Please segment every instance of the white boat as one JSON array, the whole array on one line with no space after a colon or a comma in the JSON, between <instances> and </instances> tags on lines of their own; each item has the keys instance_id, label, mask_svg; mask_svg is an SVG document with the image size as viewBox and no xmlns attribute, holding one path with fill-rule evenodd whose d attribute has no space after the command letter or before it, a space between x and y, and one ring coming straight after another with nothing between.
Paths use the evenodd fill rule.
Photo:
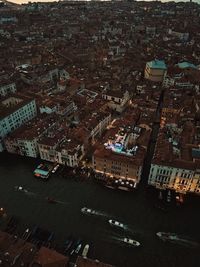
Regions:
<instances>
[{"instance_id":1,"label":"white boat","mask_svg":"<svg viewBox=\"0 0 200 267\"><path fill-rule=\"evenodd\" d=\"M53 168L52 173L55 173L58 169L59 168L59 164L58 164Z\"/></svg>"},{"instance_id":2,"label":"white boat","mask_svg":"<svg viewBox=\"0 0 200 267\"><path fill-rule=\"evenodd\" d=\"M78 254L81 249L82 245L83 244L79 244L75 250L75 253Z\"/></svg>"},{"instance_id":3,"label":"white boat","mask_svg":"<svg viewBox=\"0 0 200 267\"><path fill-rule=\"evenodd\" d=\"M113 220L109 220L109 222L108 220L109 224L118 228L125 229L125 227L123 223Z\"/></svg>"},{"instance_id":4,"label":"white boat","mask_svg":"<svg viewBox=\"0 0 200 267\"><path fill-rule=\"evenodd\" d=\"M139 247L140 245L141 244L137 241L129 238L125 238L124 237L123 242L127 244L135 247Z\"/></svg>"},{"instance_id":5,"label":"white boat","mask_svg":"<svg viewBox=\"0 0 200 267\"><path fill-rule=\"evenodd\" d=\"M81 208L81 212L84 214L92 215L96 215L96 211L86 207L82 207L84 208Z\"/></svg>"},{"instance_id":6,"label":"white boat","mask_svg":"<svg viewBox=\"0 0 200 267\"><path fill-rule=\"evenodd\" d=\"M167 194L167 202L171 202L171 194L170 189Z\"/></svg>"},{"instance_id":7,"label":"white boat","mask_svg":"<svg viewBox=\"0 0 200 267\"><path fill-rule=\"evenodd\" d=\"M85 259L86 258L89 251L89 244L86 244L83 250L82 255Z\"/></svg>"},{"instance_id":8,"label":"white boat","mask_svg":"<svg viewBox=\"0 0 200 267\"><path fill-rule=\"evenodd\" d=\"M18 191L25 192L23 193L28 193L28 190L27 190L21 186L15 186L15 190Z\"/></svg>"}]
</instances>

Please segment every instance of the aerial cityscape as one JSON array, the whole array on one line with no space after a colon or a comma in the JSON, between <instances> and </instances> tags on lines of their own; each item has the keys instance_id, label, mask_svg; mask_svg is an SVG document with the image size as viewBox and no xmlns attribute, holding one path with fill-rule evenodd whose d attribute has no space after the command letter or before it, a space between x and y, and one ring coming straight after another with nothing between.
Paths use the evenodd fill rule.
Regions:
<instances>
[{"instance_id":1,"label":"aerial cityscape","mask_svg":"<svg viewBox=\"0 0 200 267\"><path fill-rule=\"evenodd\" d=\"M200 247L200 100L200 5L192 1L184 2L134 1L80 1L32 2L21 4L0 0L0 266L51 267L152 267L198 267Z\"/></svg>"}]
</instances>

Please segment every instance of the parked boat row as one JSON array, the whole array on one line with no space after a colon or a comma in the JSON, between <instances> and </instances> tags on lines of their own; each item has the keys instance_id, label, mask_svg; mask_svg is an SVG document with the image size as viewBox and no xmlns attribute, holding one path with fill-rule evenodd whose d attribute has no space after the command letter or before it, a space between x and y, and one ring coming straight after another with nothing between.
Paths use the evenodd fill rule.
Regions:
<instances>
[{"instance_id":1,"label":"parked boat row","mask_svg":"<svg viewBox=\"0 0 200 267\"><path fill-rule=\"evenodd\" d=\"M41 164L40 163L34 171L34 176L38 178L40 178L44 180L48 180L48 179L50 175L50 173L52 169L52 166L50 169L50 166L46 164L42 163Z\"/></svg>"},{"instance_id":2,"label":"parked boat row","mask_svg":"<svg viewBox=\"0 0 200 267\"><path fill-rule=\"evenodd\" d=\"M42 163L38 165L34 171L34 176L38 178L40 178L44 180L48 180L50 176L51 173L56 173L60 165L58 164L53 165L45 163Z\"/></svg>"},{"instance_id":3,"label":"parked boat row","mask_svg":"<svg viewBox=\"0 0 200 267\"><path fill-rule=\"evenodd\" d=\"M80 254L84 257L86 258L88 254L89 250L89 244L84 245L81 239L75 240L77 239L75 239L71 236L69 236L65 242L64 247L64 253L71 256L73 255L77 255ZM82 250L82 254L81 252Z\"/></svg>"},{"instance_id":4,"label":"parked boat row","mask_svg":"<svg viewBox=\"0 0 200 267\"><path fill-rule=\"evenodd\" d=\"M169 203L173 201L174 202L175 200L176 204L176 205L180 205L183 204L184 200L184 194L178 193L174 193L173 195L173 192L169 190L165 191L164 190L160 190L158 195L158 199L161 201L165 201Z\"/></svg>"}]
</instances>

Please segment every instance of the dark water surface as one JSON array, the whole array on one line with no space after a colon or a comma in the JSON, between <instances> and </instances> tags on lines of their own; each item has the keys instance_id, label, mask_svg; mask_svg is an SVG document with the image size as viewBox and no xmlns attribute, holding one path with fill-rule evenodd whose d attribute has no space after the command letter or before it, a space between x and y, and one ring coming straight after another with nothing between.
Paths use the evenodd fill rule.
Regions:
<instances>
[{"instance_id":1,"label":"dark water surface","mask_svg":"<svg viewBox=\"0 0 200 267\"><path fill-rule=\"evenodd\" d=\"M33 178L33 171L37 164L36 161L0 155L0 206L3 206L9 214L18 216L21 220L23 226L36 224L56 233L56 240L60 245L70 233L77 237L80 237L90 244L90 248L89 257L107 262L122 267L147 267L152 266L157 267L168 267L173 266L180 267L199 267L199 260L200 250L189 245L182 245L165 243L157 239L155 235L156 231L166 231L178 233L189 237L200 242L200 199L198 198L188 200L183 207L170 207L167 214L154 208L155 200L152 195L149 196L144 186L134 193L114 191L100 186L93 181L86 181L82 182L71 179L64 179L55 174L47 183ZM109 226L107 222L109 216L126 224L129 230L129 234L117 231ZM139 248L131 248L123 246L116 240L125 236L129 236L141 242L142 246ZM80 208L86 206L103 212L103 215L93 218L81 215ZM28 194L21 192L17 192L13 189L16 185L20 185L24 187L32 193ZM57 204L50 204L44 199L49 196L61 201Z\"/></svg>"}]
</instances>

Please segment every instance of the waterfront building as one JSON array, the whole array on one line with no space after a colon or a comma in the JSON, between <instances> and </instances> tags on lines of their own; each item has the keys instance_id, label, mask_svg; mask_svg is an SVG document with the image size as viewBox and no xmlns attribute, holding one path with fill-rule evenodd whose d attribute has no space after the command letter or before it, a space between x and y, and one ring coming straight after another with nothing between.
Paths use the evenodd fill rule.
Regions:
<instances>
[{"instance_id":1,"label":"waterfront building","mask_svg":"<svg viewBox=\"0 0 200 267\"><path fill-rule=\"evenodd\" d=\"M0 151L3 151L4 149L3 141L6 136L25 123L33 118L37 115L37 109L35 100L33 99L28 98L16 95L12 95L1 101L0 106Z\"/></svg>"},{"instance_id":2,"label":"waterfront building","mask_svg":"<svg viewBox=\"0 0 200 267\"><path fill-rule=\"evenodd\" d=\"M157 82L162 82L166 74L167 70L167 68L165 62L161 60L154 60L146 63L145 72L145 78L152 81Z\"/></svg>"},{"instance_id":3,"label":"waterfront building","mask_svg":"<svg viewBox=\"0 0 200 267\"><path fill-rule=\"evenodd\" d=\"M0 96L4 97L5 96L8 94L13 93L17 92L16 91L16 84L14 82L6 81L0 81Z\"/></svg>"},{"instance_id":4,"label":"waterfront building","mask_svg":"<svg viewBox=\"0 0 200 267\"><path fill-rule=\"evenodd\" d=\"M164 127L160 130L156 145L154 156L151 165L150 172L148 180L148 184L160 189L171 189L179 193L193 193L200 194L200 153L199 138L196 133L199 133L192 123L187 122L184 128L180 130ZM195 140L195 142L191 143L192 140Z\"/></svg>"},{"instance_id":5,"label":"waterfront building","mask_svg":"<svg viewBox=\"0 0 200 267\"><path fill-rule=\"evenodd\" d=\"M59 163L60 164L72 167L76 167L77 166L84 155L85 154L84 143L76 137L75 131L68 129L68 127L58 127L58 132L57 129L53 129L45 136L38 141L38 146L41 159L48 161L55 162Z\"/></svg>"},{"instance_id":6,"label":"waterfront building","mask_svg":"<svg viewBox=\"0 0 200 267\"><path fill-rule=\"evenodd\" d=\"M6 137L4 142L6 150L10 153L36 158L39 154L38 144L38 140L53 127L55 126L57 118L56 116L41 116L28 122L24 125L20 127Z\"/></svg>"},{"instance_id":7,"label":"waterfront building","mask_svg":"<svg viewBox=\"0 0 200 267\"><path fill-rule=\"evenodd\" d=\"M102 143L98 145L93 155L93 168L96 172L109 177L112 178L130 179L134 181L137 186L141 178L142 167L151 131L137 126L131 128L131 126L126 126L122 127L111 128L106 134Z\"/></svg>"}]
</instances>

